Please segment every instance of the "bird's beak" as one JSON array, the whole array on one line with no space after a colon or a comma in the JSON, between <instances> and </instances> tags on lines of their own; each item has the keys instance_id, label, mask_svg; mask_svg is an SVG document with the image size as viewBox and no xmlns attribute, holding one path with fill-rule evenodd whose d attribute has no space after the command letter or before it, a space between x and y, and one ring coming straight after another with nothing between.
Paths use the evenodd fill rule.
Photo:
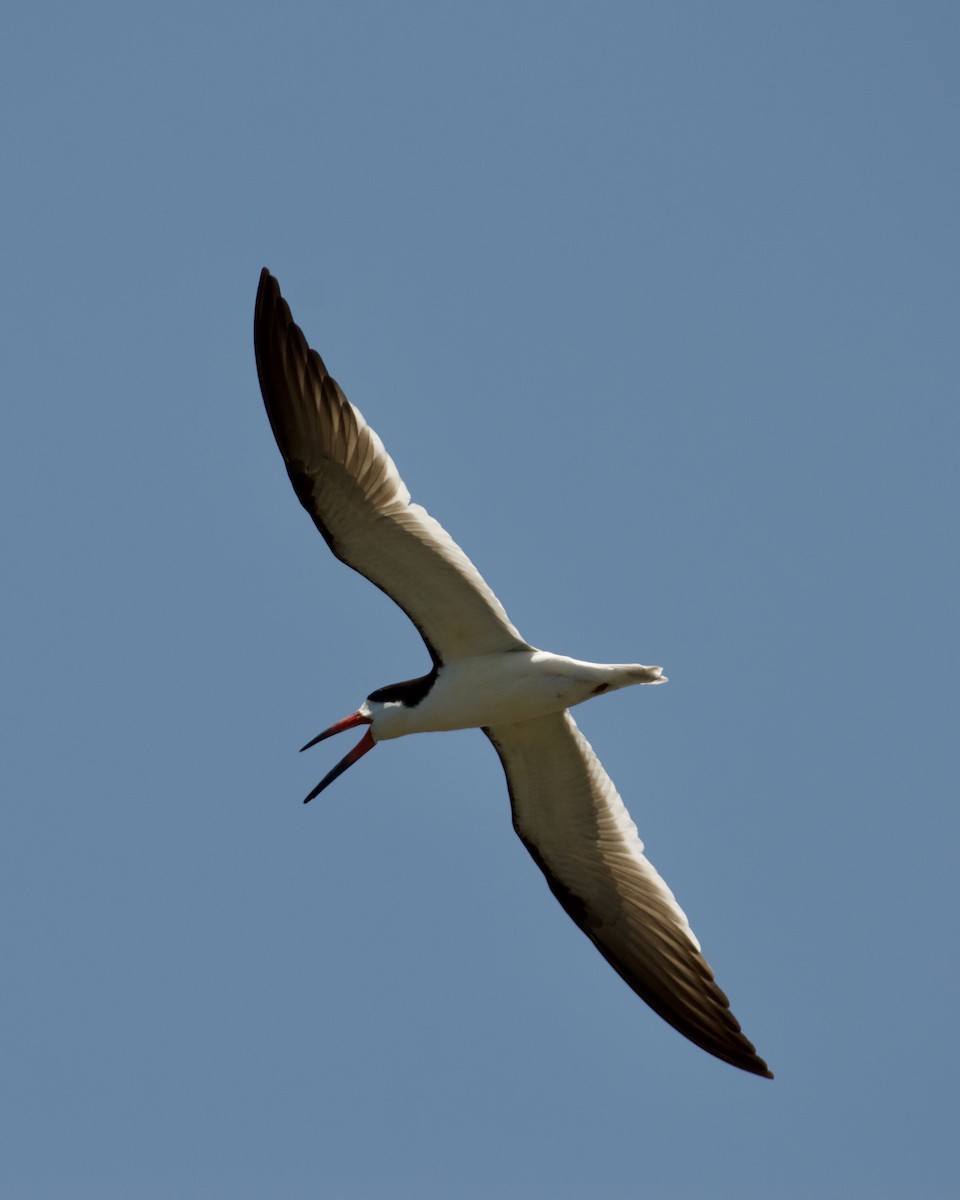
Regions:
<instances>
[{"instance_id":1,"label":"bird's beak","mask_svg":"<svg viewBox=\"0 0 960 1200\"><path fill-rule=\"evenodd\" d=\"M366 753L376 745L371 729L368 729L361 740L318 784L305 799L303 803L308 803ZM318 735L300 749L305 750L329 737L362 724L370 725L372 722L369 716L358 711L339 721Z\"/></svg>"}]
</instances>

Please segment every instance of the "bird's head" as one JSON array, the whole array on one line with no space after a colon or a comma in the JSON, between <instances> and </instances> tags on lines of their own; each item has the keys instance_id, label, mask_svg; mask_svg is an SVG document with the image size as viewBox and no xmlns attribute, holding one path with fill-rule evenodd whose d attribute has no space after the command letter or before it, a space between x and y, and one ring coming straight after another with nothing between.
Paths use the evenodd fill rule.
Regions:
<instances>
[{"instance_id":1,"label":"bird's head","mask_svg":"<svg viewBox=\"0 0 960 1200\"><path fill-rule=\"evenodd\" d=\"M361 725L369 726L363 738L321 781L306 798L304 803L309 802L380 741L398 736L407 731L403 715L422 701L436 681L437 667L424 676L385 686L371 693L358 710L329 727L300 749L305 750L333 735Z\"/></svg>"}]
</instances>

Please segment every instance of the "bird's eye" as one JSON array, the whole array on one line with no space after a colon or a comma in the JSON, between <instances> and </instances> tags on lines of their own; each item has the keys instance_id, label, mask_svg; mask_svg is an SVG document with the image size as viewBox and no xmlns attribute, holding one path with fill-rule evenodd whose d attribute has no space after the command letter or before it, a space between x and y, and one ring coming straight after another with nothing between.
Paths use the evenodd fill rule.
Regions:
<instances>
[{"instance_id":1,"label":"bird's eye","mask_svg":"<svg viewBox=\"0 0 960 1200\"><path fill-rule=\"evenodd\" d=\"M596 696L604 692L609 689L609 683L603 682L593 689L592 695Z\"/></svg>"}]
</instances>

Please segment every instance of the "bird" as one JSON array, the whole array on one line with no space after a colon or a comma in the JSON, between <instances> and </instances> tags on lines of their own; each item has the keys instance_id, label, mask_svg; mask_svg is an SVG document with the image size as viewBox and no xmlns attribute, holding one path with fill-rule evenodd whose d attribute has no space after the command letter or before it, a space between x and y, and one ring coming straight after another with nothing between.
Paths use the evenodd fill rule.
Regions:
<instances>
[{"instance_id":1,"label":"bird","mask_svg":"<svg viewBox=\"0 0 960 1200\"><path fill-rule=\"evenodd\" d=\"M594 696L633 685L658 685L668 681L659 666L591 663L543 651L526 642L479 571L445 529L413 499L380 439L343 392L295 322L274 275L263 268L255 303L254 344L259 383L269 421L295 493L335 556L377 586L403 610L421 634L432 664L425 675L375 689L356 710L308 741L304 750L346 730L364 728L362 739L307 795L306 804L381 742L419 732L480 728L495 748L505 772L514 828L561 906L632 990L681 1034L718 1059L759 1077L774 1077L734 1017L681 907L646 855L636 827L614 785L568 710Z\"/></svg>"}]
</instances>

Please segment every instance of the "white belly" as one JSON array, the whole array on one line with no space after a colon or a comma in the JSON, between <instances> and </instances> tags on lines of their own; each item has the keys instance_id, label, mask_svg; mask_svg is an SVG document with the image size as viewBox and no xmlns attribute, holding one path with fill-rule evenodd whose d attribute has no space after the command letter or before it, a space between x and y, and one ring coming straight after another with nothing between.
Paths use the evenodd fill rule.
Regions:
<instances>
[{"instance_id":1,"label":"white belly","mask_svg":"<svg viewBox=\"0 0 960 1200\"><path fill-rule=\"evenodd\" d=\"M375 714L374 735L378 741L416 732L440 731L517 722L560 711L581 702L600 690L624 685L608 676L618 668L582 662L537 650L517 651L462 660L442 667L431 689L420 703L409 708L399 703L386 703Z\"/></svg>"}]
</instances>

